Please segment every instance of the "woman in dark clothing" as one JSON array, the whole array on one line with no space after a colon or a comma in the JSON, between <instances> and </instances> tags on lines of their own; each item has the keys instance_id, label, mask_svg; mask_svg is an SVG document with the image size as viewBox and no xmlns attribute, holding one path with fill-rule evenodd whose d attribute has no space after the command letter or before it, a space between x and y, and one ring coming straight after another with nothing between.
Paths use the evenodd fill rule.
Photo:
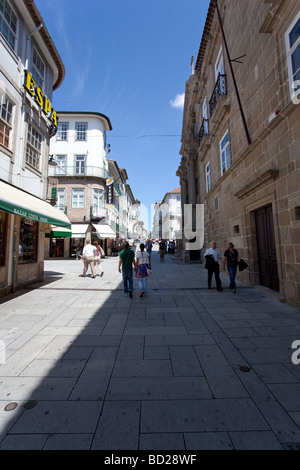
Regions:
<instances>
[{"instance_id":1,"label":"woman in dark clothing","mask_svg":"<svg viewBox=\"0 0 300 470\"><path fill-rule=\"evenodd\" d=\"M224 254L223 268L225 272L226 264L227 261L227 269L229 273L230 277L230 288L235 294L236 290L236 284L235 279L237 271L237 266L240 259L237 251L232 243L229 243L227 249Z\"/></svg>"}]
</instances>

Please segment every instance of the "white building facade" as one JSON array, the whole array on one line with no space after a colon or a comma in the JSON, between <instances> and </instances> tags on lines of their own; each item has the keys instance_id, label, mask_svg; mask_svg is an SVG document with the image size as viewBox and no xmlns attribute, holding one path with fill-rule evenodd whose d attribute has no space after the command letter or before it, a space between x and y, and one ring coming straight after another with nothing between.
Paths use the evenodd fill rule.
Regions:
<instances>
[{"instance_id":1,"label":"white building facade","mask_svg":"<svg viewBox=\"0 0 300 470\"><path fill-rule=\"evenodd\" d=\"M57 128L57 115L51 104L53 91L61 85L65 74L64 66L34 1L30 0L0 0L0 54L1 58L0 71L0 167L1 171L0 188L0 295L4 295L31 281L42 280L44 267L44 233L47 226L53 225L69 228L70 224L66 216L46 202L49 150L49 143Z\"/></svg>"}]
</instances>

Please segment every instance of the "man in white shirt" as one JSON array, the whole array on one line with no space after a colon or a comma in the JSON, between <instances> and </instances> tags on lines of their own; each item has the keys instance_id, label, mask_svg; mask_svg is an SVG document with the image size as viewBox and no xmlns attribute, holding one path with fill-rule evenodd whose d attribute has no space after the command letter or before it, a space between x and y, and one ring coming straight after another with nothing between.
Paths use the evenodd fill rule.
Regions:
<instances>
[{"instance_id":1,"label":"man in white shirt","mask_svg":"<svg viewBox=\"0 0 300 470\"><path fill-rule=\"evenodd\" d=\"M219 260L220 261L222 257L220 250L216 247L217 245L215 241L211 241L211 248L207 249L205 253L206 264L205 266L208 271L208 288L211 289L211 283L213 274L215 274L216 284L218 292L219 291L223 291L220 278L219 274L220 274Z\"/></svg>"},{"instance_id":2,"label":"man in white shirt","mask_svg":"<svg viewBox=\"0 0 300 470\"><path fill-rule=\"evenodd\" d=\"M94 260L95 262L95 251L97 251L97 249L93 244L92 246L90 241L87 241L85 246L83 249L83 263L84 261L83 277L86 277L86 275L89 265L91 266L92 275L92 279L96 277L96 272L95 265Z\"/></svg>"}]
</instances>

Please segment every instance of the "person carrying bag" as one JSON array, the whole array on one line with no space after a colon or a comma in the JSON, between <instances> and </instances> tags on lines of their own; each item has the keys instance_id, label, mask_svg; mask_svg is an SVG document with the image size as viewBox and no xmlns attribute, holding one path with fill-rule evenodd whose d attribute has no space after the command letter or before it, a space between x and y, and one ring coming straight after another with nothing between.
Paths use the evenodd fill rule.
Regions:
<instances>
[{"instance_id":1,"label":"person carrying bag","mask_svg":"<svg viewBox=\"0 0 300 470\"><path fill-rule=\"evenodd\" d=\"M136 277L138 280L139 287L140 297L144 297L146 290L147 292L147 278L151 273L151 266L150 257L148 253L143 250L145 250L145 246L142 242L142 244L140 244L140 249L141 251L136 254L136 263L135 265Z\"/></svg>"}]
</instances>

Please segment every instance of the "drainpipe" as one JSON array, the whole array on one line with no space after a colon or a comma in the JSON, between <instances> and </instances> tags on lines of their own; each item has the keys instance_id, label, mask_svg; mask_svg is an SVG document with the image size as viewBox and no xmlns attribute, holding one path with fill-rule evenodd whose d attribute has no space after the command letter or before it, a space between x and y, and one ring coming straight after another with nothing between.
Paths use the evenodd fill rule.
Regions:
<instances>
[{"instance_id":1,"label":"drainpipe","mask_svg":"<svg viewBox=\"0 0 300 470\"><path fill-rule=\"evenodd\" d=\"M215 0L215 3L219 20L220 25L223 38L226 51L232 76L235 89L238 101L240 113L241 113L242 120L244 127L249 147L251 144L251 140L246 121L238 89L232 64L233 60L231 59L225 34L219 9L218 4L218 0Z\"/></svg>"}]
</instances>

